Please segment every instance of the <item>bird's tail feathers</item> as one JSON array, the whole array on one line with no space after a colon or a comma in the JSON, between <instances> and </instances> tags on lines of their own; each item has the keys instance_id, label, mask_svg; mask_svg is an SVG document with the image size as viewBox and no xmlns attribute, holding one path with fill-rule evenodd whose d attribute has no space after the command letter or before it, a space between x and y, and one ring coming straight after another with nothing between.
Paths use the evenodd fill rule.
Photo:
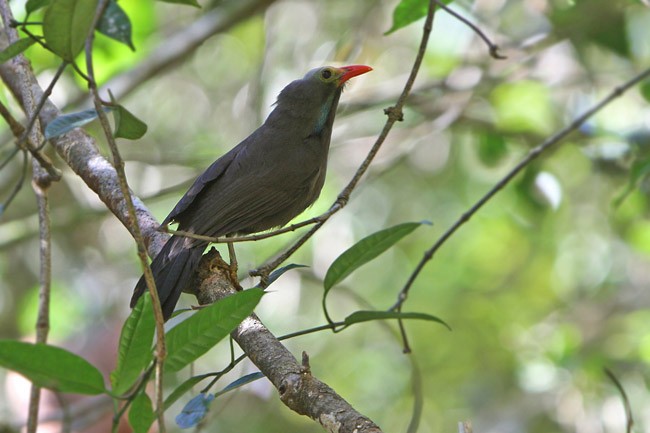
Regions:
<instances>
[{"instance_id":1,"label":"bird's tail feathers","mask_svg":"<svg viewBox=\"0 0 650 433\"><path fill-rule=\"evenodd\" d=\"M151 264L152 271L165 320L170 317L181 294L191 282L200 261L204 248L196 247L190 248L186 246L184 237L173 236L166 243ZM130 305L132 309L139 298L147 289L144 274L136 284Z\"/></svg>"}]
</instances>

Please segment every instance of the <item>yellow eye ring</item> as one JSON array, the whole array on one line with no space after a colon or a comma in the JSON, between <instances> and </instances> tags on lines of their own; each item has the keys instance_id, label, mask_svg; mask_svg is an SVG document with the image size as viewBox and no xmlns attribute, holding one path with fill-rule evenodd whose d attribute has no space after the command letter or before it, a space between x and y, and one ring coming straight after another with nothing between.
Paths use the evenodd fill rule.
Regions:
<instances>
[{"instance_id":1,"label":"yellow eye ring","mask_svg":"<svg viewBox=\"0 0 650 433\"><path fill-rule=\"evenodd\" d=\"M321 80L327 82L332 80L334 76L335 75L331 69L332 68L325 68L320 72L319 76Z\"/></svg>"}]
</instances>

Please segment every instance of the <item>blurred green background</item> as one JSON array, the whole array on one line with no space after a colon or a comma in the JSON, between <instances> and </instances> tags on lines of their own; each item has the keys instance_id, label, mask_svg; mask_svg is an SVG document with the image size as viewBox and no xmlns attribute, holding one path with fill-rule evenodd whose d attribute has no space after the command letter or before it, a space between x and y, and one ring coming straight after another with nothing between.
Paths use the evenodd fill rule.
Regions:
<instances>
[{"instance_id":1,"label":"blurred green background","mask_svg":"<svg viewBox=\"0 0 650 433\"><path fill-rule=\"evenodd\" d=\"M639 431L650 431L648 377L650 358L650 229L648 197L650 110L638 86L613 102L585 126L528 167L444 245L415 282L404 310L431 313L448 322L454 331L424 321L406 323L413 354L404 355L395 322L362 324L338 334L320 333L287 341L292 353L309 352L313 373L388 432L406 431L414 405L413 373L425 399L419 433L455 431L458 420L471 420L476 432L625 432L625 413L619 394L603 372L605 366L615 373L628 393ZM507 60L490 59L487 48L471 30L442 11L437 13L425 59L402 123L397 124L348 206L329 221L291 261L310 266L282 276L256 312L276 335L322 324L322 280L329 265L341 252L368 234L402 221L432 221L334 288L327 303L335 321L360 308L388 308L427 248L530 150L650 63L650 7L642 1L481 0L453 2L453 8L476 23L501 49ZM311 68L325 64L365 63L375 71L353 80L342 97L332 141L328 179L318 202L297 220L326 211L356 169L385 123L384 109L394 103L409 73L421 36L422 21L386 36L397 1L202 1L202 9L172 4L121 0L133 24L136 52L98 35L95 56L97 75L115 89L137 68L170 51L204 20L230 20L242 5L259 4L257 9L174 62L117 95L120 102L148 124L150 130L141 141L120 143L130 185L161 221L195 176L264 121L280 89ZM69 348L108 369L114 360L116 340L140 269L134 244L125 229L70 170L50 191L53 235L52 343ZM38 240L35 201L28 184L0 220L0 337L32 339L38 296ZM264 379L215 401L205 431L320 432L321 426L284 408L270 384ZM241 271L256 267L299 236L291 234L238 247ZM15 425L24 419L15 379L1 371L0 417ZM53 100L67 111L82 109L80 82L68 73L53 94ZM194 366L195 374L222 369L228 362L229 353L227 343L214 349ZM34 46L27 53L45 87L57 67L51 56ZM3 193L10 190L21 169L17 162L0 171ZM214 390L255 368L246 362ZM6 125L1 124L2 152L12 145ZM19 113L6 89L1 88L0 97ZM168 411L171 421L191 395ZM168 379L169 390L190 372ZM14 13L20 15L24 2L14 1ZM180 305L191 305L194 300L187 295ZM95 124L87 130L101 138Z\"/></svg>"}]
</instances>

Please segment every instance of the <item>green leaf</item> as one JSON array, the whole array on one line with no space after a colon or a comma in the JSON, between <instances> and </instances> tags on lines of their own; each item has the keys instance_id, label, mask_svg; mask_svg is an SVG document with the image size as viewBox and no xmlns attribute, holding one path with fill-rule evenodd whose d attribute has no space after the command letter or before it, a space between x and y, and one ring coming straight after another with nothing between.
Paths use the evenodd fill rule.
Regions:
<instances>
[{"instance_id":1,"label":"green leaf","mask_svg":"<svg viewBox=\"0 0 650 433\"><path fill-rule=\"evenodd\" d=\"M182 4L186 5L193 6L200 8L200 6L197 0L159 0L159 1L167 3Z\"/></svg>"},{"instance_id":2,"label":"green leaf","mask_svg":"<svg viewBox=\"0 0 650 433\"><path fill-rule=\"evenodd\" d=\"M57 117L48 124L45 129L45 140L50 139L64 134L76 128L87 124L98 117L97 111L93 109L90 109L79 112L67 114ZM111 108L105 106L104 111L108 112L112 110Z\"/></svg>"},{"instance_id":3,"label":"green leaf","mask_svg":"<svg viewBox=\"0 0 650 433\"><path fill-rule=\"evenodd\" d=\"M426 15L428 11L428 0L401 0L399 4L395 8L393 12L393 22L392 27L383 35L387 35L418 20Z\"/></svg>"},{"instance_id":4,"label":"green leaf","mask_svg":"<svg viewBox=\"0 0 650 433\"><path fill-rule=\"evenodd\" d=\"M114 394L121 395L130 389L142 371L152 361L151 345L155 330L155 321L150 297L148 294L141 296L131 313L124 323L121 333L118 351L117 365L110 376Z\"/></svg>"},{"instance_id":5,"label":"green leaf","mask_svg":"<svg viewBox=\"0 0 650 433\"><path fill-rule=\"evenodd\" d=\"M83 50L85 42L91 28L95 13L98 0L54 0L50 6L46 10L43 21L43 32L47 45L52 51L63 59L71 62Z\"/></svg>"},{"instance_id":6,"label":"green leaf","mask_svg":"<svg viewBox=\"0 0 650 433\"><path fill-rule=\"evenodd\" d=\"M168 372L176 372L195 360L232 332L242 320L252 313L264 293L261 288L253 288L236 293L200 310L196 313L170 330L166 335L167 353L165 367Z\"/></svg>"},{"instance_id":7,"label":"green leaf","mask_svg":"<svg viewBox=\"0 0 650 433\"><path fill-rule=\"evenodd\" d=\"M634 191L641 180L650 174L650 158L636 158L632 164L629 174L628 182L623 191L619 193L613 201L613 206L616 208L620 206L630 194Z\"/></svg>"},{"instance_id":8,"label":"green leaf","mask_svg":"<svg viewBox=\"0 0 650 433\"><path fill-rule=\"evenodd\" d=\"M248 374L236 380L229 384L220 391L215 393L215 397L217 397L240 387L257 380L266 376L260 371Z\"/></svg>"},{"instance_id":9,"label":"green leaf","mask_svg":"<svg viewBox=\"0 0 650 433\"><path fill-rule=\"evenodd\" d=\"M165 410L172 406L177 400L187 392L191 390L194 386L203 380L209 377L213 377L214 375L210 373L192 377L188 379L180 385L165 399L164 406Z\"/></svg>"},{"instance_id":10,"label":"green leaf","mask_svg":"<svg viewBox=\"0 0 650 433\"><path fill-rule=\"evenodd\" d=\"M639 88L642 96L648 102L650 102L650 80L647 80L641 84Z\"/></svg>"},{"instance_id":11,"label":"green leaf","mask_svg":"<svg viewBox=\"0 0 650 433\"><path fill-rule=\"evenodd\" d=\"M175 419L176 423L181 429L185 429L196 426L200 421L204 419L208 412L209 407L216 395L210 394L200 393L189 401L184 407L179 415L177 415Z\"/></svg>"},{"instance_id":12,"label":"green leaf","mask_svg":"<svg viewBox=\"0 0 650 433\"><path fill-rule=\"evenodd\" d=\"M4 63L24 51L36 42L35 39L29 38L23 38L19 39L10 45L4 50L0 52L0 64Z\"/></svg>"},{"instance_id":13,"label":"green leaf","mask_svg":"<svg viewBox=\"0 0 650 433\"><path fill-rule=\"evenodd\" d=\"M377 232L366 237L358 242L343 253L332 263L326 274L324 281L325 296L331 288L342 280L359 267L375 258L388 249L401 239L423 224L429 222L411 222L397 225Z\"/></svg>"},{"instance_id":14,"label":"green leaf","mask_svg":"<svg viewBox=\"0 0 650 433\"><path fill-rule=\"evenodd\" d=\"M97 31L119 42L123 43L135 51L132 41L132 27L128 16L115 0L110 0L97 26Z\"/></svg>"},{"instance_id":15,"label":"green leaf","mask_svg":"<svg viewBox=\"0 0 650 433\"><path fill-rule=\"evenodd\" d=\"M426 16L428 12L428 0L402 0L395 8L393 12L393 23L390 29L384 33L385 36L416 21ZM452 0L443 0L442 3L447 4L451 3Z\"/></svg>"},{"instance_id":16,"label":"green leaf","mask_svg":"<svg viewBox=\"0 0 650 433\"><path fill-rule=\"evenodd\" d=\"M303 268L308 266L304 265L291 263L274 271L269 275L267 283L268 283L267 286L269 286L274 282L281 276L286 272L292 269L299 268Z\"/></svg>"},{"instance_id":17,"label":"green leaf","mask_svg":"<svg viewBox=\"0 0 650 433\"><path fill-rule=\"evenodd\" d=\"M51 2L51 0L28 0L25 5L25 9L27 14L31 14L37 10L49 5Z\"/></svg>"},{"instance_id":18,"label":"green leaf","mask_svg":"<svg viewBox=\"0 0 650 433\"><path fill-rule=\"evenodd\" d=\"M134 140L141 138L147 132L147 125L131 113L121 105L117 105L115 110L113 111L115 123L115 129L114 136L117 138L122 138Z\"/></svg>"},{"instance_id":19,"label":"green leaf","mask_svg":"<svg viewBox=\"0 0 650 433\"><path fill-rule=\"evenodd\" d=\"M357 311L346 317L344 321L345 325L348 326L353 324L366 322L370 321L392 319L412 319L436 322L443 325L448 329L451 330L448 324L438 317L423 313L409 312L385 311Z\"/></svg>"},{"instance_id":20,"label":"green leaf","mask_svg":"<svg viewBox=\"0 0 650 433\"><path fill-rule=\"evenodd\" d=\"M146 392L142 392L135 397L129 410L129 416L128 414L129 423L133 429L134 433L147 433L150 427L156 418L151 401Z\"/></svg>"},{"instance_id":21,"label":"green leaf","mask_svg":"<svg viewBox=\"0 0 650 433\"><path fill-rule=\"evenodd\" d=\"M61 392L94 395L106 392L102 375L97 368L84 359L62 348L43 344L33 344L24 342L8 340L0 340L0 366L15 371L24 376L37 386L54 390Z\"/></svg>"}]
</instances>

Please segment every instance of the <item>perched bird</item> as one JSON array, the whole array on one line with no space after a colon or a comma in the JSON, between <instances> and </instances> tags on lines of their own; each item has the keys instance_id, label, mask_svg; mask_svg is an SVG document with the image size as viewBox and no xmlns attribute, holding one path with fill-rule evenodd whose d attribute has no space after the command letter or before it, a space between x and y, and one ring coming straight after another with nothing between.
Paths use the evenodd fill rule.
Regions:
<instances>
[{"instance_id":1,"label":"perched bird","mask_svg":"<svg viewBox=\"0 0 650 433\"><path fill-rule=\"evenodd\" d=\"M200 175L162 223L163 227L174 222L178 223L178 230L214 237L237 234L251 234L284 225L307 208L317 199L324 184L332 127L339 99L345 83L351 78L369 72L372 68L362 65L353 65L339 68L328 66L311 70L301 79L293 81L280 92L274 109L262 125L234 148L217 160ZM191 282L207 242L184 236L174 235L167 242L153 261L151 265L165 319L169 318L181 294ZM131 302L132 308L147 288L142 276L135 287Z\"/></svg>"}]
</instances>

